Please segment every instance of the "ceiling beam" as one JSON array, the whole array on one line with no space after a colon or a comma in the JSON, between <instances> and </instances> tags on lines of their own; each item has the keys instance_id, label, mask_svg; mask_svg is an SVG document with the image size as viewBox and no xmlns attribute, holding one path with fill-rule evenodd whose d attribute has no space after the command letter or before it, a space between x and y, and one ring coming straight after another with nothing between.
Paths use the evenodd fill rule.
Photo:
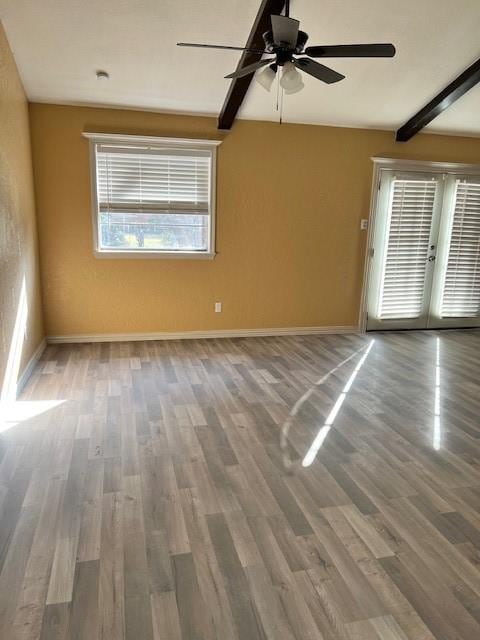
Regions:
<instances>
[{"instance_id":1,"label":"ceiling beam","mask_svg":"<svg viewBox=\"0 0 480 640\"><path fill-rule=\"evenodd\" d=\"M396 142L405 142L409 140L439 115L480 82L480 58L466 70L442 91L430 102L416 114L404 125L396 132Z\"/></svg>"},{"instance_id":2,"label":"ceiling beam","mask_svg":"<svg viewBox=\"0 0 480 640\"><path fill-rule=\"evenodd\" d=\"M243 77L234 79L230 83L227 95L220 113L218 121L218 129L230 129L248 90L253 77L253 73ZM284 8L285 4L285 0L262 0L258 13L254 22L246 44L247 48L264 49L263 33L271 29L270 15L275 14L280 15ZM262 54L258 54L249 52L243 52L237 68L239 69L258 61L262 58Z\"/></svg>"}]
</instances>

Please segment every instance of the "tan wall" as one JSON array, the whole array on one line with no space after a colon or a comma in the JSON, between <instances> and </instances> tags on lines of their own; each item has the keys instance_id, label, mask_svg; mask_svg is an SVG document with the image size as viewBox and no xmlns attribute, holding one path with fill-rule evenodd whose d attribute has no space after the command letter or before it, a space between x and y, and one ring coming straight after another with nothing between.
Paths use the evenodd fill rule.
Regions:
<instances>
[{"instance_id":1,"label":"tan wall","mask_svg":"<svg viewBox=\"0 0 480 640\"><path fill-rule=\"evenodd\" d=\"M28 105L16 67L3 28L0 22L0 395L6 396L7 378L16 380L17 374L21 372L43 338L43 331L37 251L37 243L29 127ZM22 285L24 278L27 308L26 333L20 325L20 320L15 333L16 318L21 316L18 311L21 300ZM10 365L7 377L7 361Z\"/></svg>"},{"instance_id":2,"label":"tan wall","mask_svg":"<svg viewBox=\"0 0 480 640\"><path fill-rule=\"evenodd\" d=\"M359 229L361 218L368 216L372 170L371 155L442 161L480 162L480 140L422 134L406 145L395 144L391 132L372 131L246 121L238 121L228 135L218 133L214 119L164 115L142 112L33 104L30 108L40 234L45 314L48 334L117 333L306 326L357 325L358 318L366 234ZM81 135L82 131L112 132L168 136L225 138L218 155L217 216L217 257L213 261L94 259L92 250L88 143ZM214 301L223 301L223 314L214 314Z\"/></svg>"}]
</instances>

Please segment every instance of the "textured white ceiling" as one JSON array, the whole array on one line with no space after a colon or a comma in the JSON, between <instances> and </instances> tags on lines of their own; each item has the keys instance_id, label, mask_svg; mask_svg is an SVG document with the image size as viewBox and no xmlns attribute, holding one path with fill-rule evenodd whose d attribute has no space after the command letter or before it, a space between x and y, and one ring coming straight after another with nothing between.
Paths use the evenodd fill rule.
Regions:
<instances>
[{"instance_id":1,"label":"textured white ceiling","mask_svg":"<svg viewBox=\"0 0 480 640\"><path fill-rule=\"evenodd\" d=\"M202 114L218 114L230 82L222 77L235 69L239 58L236 52L177 48L176 41L193 41L243 46L261 0L0 0L0 13L29 98L33 101L96 104ZM447 84L480 56L480 0L292 0L290 13L301 21L301 28L310 34L309 44L325 44L392 41L398 48L395 59L332 60L327 63L348 77L343 82L329 86L305 76L305 90L284 99L284 117L285 121L396 129ZM475 88L430 125L430 130L480 135L480 88ZM276 121L275 92L267 93L253 82L239 117ZM95 76L96 69L106 69L112 77L108 82L98 82Z\"/></svg>"}]
</instances>

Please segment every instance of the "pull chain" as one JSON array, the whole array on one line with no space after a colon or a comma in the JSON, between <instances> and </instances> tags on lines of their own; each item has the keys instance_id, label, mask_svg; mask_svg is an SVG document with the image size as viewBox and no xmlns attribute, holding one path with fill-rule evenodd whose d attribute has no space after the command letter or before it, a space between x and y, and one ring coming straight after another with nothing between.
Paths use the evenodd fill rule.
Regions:
<instances>
[{"instance_id":1,"label":"pull chain","mask_svg":"<svg viewBox=\"0 0 480 640\"><path fill-rule=\"evenodd\" d=\"M284 91L282 87L281 89L280 82L280 70L278 73L277 83L276 102L276 111L279 112L279 124L282 124L283 118L283 109L284 95Z\"/></svg>"},{"instance_id":2,"label":"pull chain","mask_svg":"<svg viewBox=\"0 0 480 640\"><path fill-rule=\"evenodd\" d=\"M280 88L280 70L278 76L277 91L276 110L279 111L279 124L281 125L283 121L283 110L284 92L283 88ZM285 0L285 17L289 17L290 9L290 0Z\"/></svg>"},{"instance_id":3,"label":"pull chain","mask_svg":"<svg viewBox=\"0 0 480 640\"><path fill-rule=\"evenodd\" d=\"M276 100L276 111L279 111L279 105L280 85L280 68L278 68L277 73L277 79L276 77L277 82Z\"/></svg>"},{"instance_id":4,"label":"pull chain","mask_svg":"<svg viewBox=\"0 0 480 640\"><path fill-rule=\"evenodd\" d=\"M283 119L283 109L284 95L284 91L282 87L280 95L280 116L279 123L281 126Z\"/></svg>"},{"instance_id":5,"label":"pull chain","mask_svg":"<svg viewBox=\"0 0 480 640\"><path fill-rule=\"evenodd\" d=\"M283 119L283 111L284 91L282 87L281 91L280 102L280 117L279 122L281 126ZM290 0L286 0L285 5L285 16L289 18L290 8Z\"/></svg>"}]
</instances>

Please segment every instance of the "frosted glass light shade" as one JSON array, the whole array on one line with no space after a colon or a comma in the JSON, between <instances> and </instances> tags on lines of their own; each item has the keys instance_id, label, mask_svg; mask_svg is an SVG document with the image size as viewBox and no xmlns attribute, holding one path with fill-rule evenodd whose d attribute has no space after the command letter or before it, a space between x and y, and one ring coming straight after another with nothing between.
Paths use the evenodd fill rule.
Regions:
<instances>
[{"instance_id":1,"label":"frosted glass light shade","mask_svg":"<svg viewBox=\"0 0 480 640\"><path fill-rule=\"evenodd\" d=\"M266 91L270 91L276 76L276 72L269 66L260 72L255 75L256 80Z\"/></svg>"},{"instance_id":2,"label":"frosted glass light shade","mask_svg":"<svg viewBox=\"0 0 480 640\"><path fill-rule=\"evenodd\" d=\"M283 67L283 71L280 83L286 94L292 94L296 93L301 90L304 86L301 75L292 62L286 62Z\"/></svg>"}]
</instances>

